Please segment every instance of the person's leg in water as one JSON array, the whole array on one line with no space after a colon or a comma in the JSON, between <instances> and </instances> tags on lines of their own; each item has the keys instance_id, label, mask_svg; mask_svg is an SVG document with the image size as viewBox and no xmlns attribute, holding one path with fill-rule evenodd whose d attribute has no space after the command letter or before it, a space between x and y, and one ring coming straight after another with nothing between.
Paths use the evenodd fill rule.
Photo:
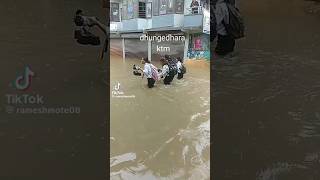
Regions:
<instances>
[{"instance_id":1,"label":"person's leg in water","mask_svg":"<svg viewBox=\"0 0 320 180\"><path fill-rule=\"evenodd\" d=\"M217 47L216 45L215 51L217 55L222 56L227 55L227 54L232 52L234 51L235 41L231 36L227 35L222 35L218 34Z\"/></svg>"},{"instance_id":2,"label":"person's leg in water","mask_svg":"<svg viewBox=\"0 0 320 180\"><path fill-rule=\"evenodd\" d=\"M166 85L170 85L171 81L172 81L170 76L166 76L163 81L164 81L165 86Z\"/></svg>"},{"instance_id":3,"label":"person's leg in water","mask_svg":"<svg viewBox=\"0 0 320 180\"><path fill-rule=\"evenodd\" d=\"M174 77L175 76L170 75L166 77L168 77L168 80L167 80L170 85L172 81L173 81Z\"/></svg>"},{"instance_id":4,"label":"person's leg in water","mask_svg":"<svg viewBox=\"0 0 320 180\"><path fill-rule=\"evenodd\" d=\"M155 81L153 78L147 78L148 82L148 87L150 88L154 87Z\"/></svg>"},{"instance_id":5,"label":"person's leg in water","mask_svg":"<svg viewBox=\"0 0 320 180\"><path fill-rule=\"evenodd\" d=\"M229 53L233 52L234 51L235 43L235 39L234 39L230 36L228 36L229 38L228 42L229 40Z\"/></svg>"}]
</instances>

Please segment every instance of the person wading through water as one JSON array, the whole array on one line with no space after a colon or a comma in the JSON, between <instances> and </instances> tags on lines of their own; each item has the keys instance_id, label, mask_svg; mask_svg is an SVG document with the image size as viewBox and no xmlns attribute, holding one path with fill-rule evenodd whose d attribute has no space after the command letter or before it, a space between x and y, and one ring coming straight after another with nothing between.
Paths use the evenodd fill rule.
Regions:
<instances>
[{"instance_id":1,"label":"person wading through water","mask_svg":"<svg viewBox=\"0 0 320 180\"><path fill-rule=\"evenodd\" d=\"M225 1L223 0L217 0L216 7L215 5L215 10L216 26L218 39L217 40L217 45L215 49L215 53L218 55L223 56L234 51L235 41L235 39L234 39L228 34L225 26L224 23L229 23L229 14L227 6Z\"/></svg>"},{"instance_id":2,"label":"person wading through water","mask_svg":"<svg viewBox=\"0 0 320 180\"><path fill-rule=\"evenodd\" d=\"M163 81L165 85L170 85L173 79L174 79L174 75L175 75L173 71L169 69L169 63L167 59L163 58L161 58L160 61L162 65L162 68L160 73L160 77L163 78Z\"/></svg>"},{"instance_id":3,"label":"person wading through water","mask_svg":"<svg viewBox=\"0 0 320 180\"><path fill-rule=\"evenodd\" d=\"M177 59L177 63L176 63L178 71L178 74L177 79L182 79L184 74L186 73L186 69L184 65L183 64L183 59L179 57Z\"/></svg>"},{"instance_id":4,"label":"person wading through water","mask_svg":"<svg viewBox=\"0 0 320 180\"><path fill-rule=\"evenodd\" d=\"M239 11L235 6L236 2L235 0L217 0L214 11L215 16L216 20L216 29L218 37L217 44L215 51L216 54L222 56L226 55L234 51L235 44L235 40L238 39L242 38L246 35L244 35L245 28L243 19Z\"/></svg>"},{"instance_id":5,"label":"person wading through water","mask_svg":"<svg viewBox=\"0 0 320 180\"><path fill-rule=\"evenodd\" d=\"M76 26L75 29L74 33L74 37L77 41L79 44L88 45L92 45L97 46L95 45L100 45L100 38L92 33L91 30L92 27L98 27L106 36L103 47L102 51L100 54L100 58L98 59L102 60L104 57L104 53L107 52L108 39L107 32L107 26L102 23L95 17L91 17L85 16L82 10L78 9L75 14L74 18L74 22Z\"/></svg>"},{"instance_id":6,"label":"person wading through water","mask_svg":"<svg viewBox=\"0 0 320 180\"><path fill-rule=\"evenodd\" d=\"M177 59L176 59L173 57L169 55L165 55L164 58L167 60L169 69L170 77L171 75L173 80L174 78L174 76L177 75L178 71L177 64Z\"/></svg>"},{"instance_id":7,"label":"person wading through water","mask_svg":"<svg viewBox=\"0 0 320 180\"><path fill-rule=\"evenodd\" d=\"M75 14L74 21L76 28L74 32L74 37L77 41L79 43L85 45L89 45L87 44L94 45L100 45L100 38L92 33L91 34L90 28L98 24L96 22L98 21L96 17L88 17L84 15L82 10L77 10Z\"/></svg>"},{"instance_id":8,"label":"person wading through water","mask_svg":"<svg viewBox=\"0 0 320 180\"><path fill-rule=\"evenodd\" d=\"M140 67L139 70L141 70L143 72L142 79L145 75L147 77L147 81L148 85L149 88L153 88L156 81L158 81L159 77L157 69L148 59L149 58L142 58L142 59L141 63L144 64L144 67L143 71Z\"/></svg>"}]
</instances>

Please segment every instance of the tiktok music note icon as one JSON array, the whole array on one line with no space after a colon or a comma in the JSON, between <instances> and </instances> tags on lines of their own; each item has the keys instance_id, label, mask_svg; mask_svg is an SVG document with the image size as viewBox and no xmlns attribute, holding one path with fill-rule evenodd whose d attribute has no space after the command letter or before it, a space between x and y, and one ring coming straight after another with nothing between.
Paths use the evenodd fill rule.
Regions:
<instances>
[{"instance_id":1,"label":"tiktok music note icon","mask_svg":"<svg viewBox=\"0 0 320 180\"><path fill-rule=\"evenodd\" d=\"M30 87L32 78L35 74L28 66L26 66L24 71L23 75L18 76L15 81L14 83L15 87L19 90L25 90L29 88Z\"/></svg>"},{"instance_id":2,"label":"tiktok music note icon","mask_svg":"<svg viewBox=\"0 0 320 180\"><path fill-rule=\"evenodd\" d=\"M120 83L118 81L117 85L114 86L114 90L118 91L119 89L120 91Z\"/></svg>"}]
</instances>

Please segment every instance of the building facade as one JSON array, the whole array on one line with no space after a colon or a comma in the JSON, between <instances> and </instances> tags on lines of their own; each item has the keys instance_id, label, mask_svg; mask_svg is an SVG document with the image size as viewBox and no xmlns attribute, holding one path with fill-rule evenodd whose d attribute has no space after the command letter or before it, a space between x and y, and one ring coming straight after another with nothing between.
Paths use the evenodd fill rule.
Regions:
<instances>
[{"instance_id":1,"label":"building facade","mask_svg":"<svg viewBox=\"0 0 320 180\"><path fill-rule=\"evenodd\" d=\"M185 36L185 40L182 42L162 42L150 41L146 42L146 47L149 59L153 59L165 54L169 54L182 57L185 59L210 59L210 45L209 41L210 31L210 18L209 1L205 0L110 0L110 38L118 38L122 40L123 58L125 58L125 43L127 39L138 39L142 36L165 36L169 34L176 36ZM172 47L168 52L165 48L163 52L159 51L159 47Z\"/></svg>"}]
</instances>

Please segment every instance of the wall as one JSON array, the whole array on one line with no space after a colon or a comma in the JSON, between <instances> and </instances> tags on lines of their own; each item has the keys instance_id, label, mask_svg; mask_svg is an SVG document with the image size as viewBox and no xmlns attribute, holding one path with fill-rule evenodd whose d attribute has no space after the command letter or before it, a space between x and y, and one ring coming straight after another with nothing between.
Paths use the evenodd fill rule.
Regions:
<instances>
[{"instance_id":1,"label":"wall","mask_svg":"<svg viewBox=\"0 0 320 180\"><path fill-rule=\"evenodd\" d=\"M180 14L166 14L168 15L154 16L153 17L152 24L152 28L169 27L182 27L183 25L183 21L184 15Z\"/></svg>"},{"instance_id":2,"label":"wall","mask_svg":"<svg viewBox=\"0 0 320 180\"><path fill-rule=\"evenodd\" d=\"M147 21L146 19L138 18L134 18L136 19L123 20L122 23L122 31L129 31L142 30L146 28L147 26Z\"/></svg>"}]
</instances>

